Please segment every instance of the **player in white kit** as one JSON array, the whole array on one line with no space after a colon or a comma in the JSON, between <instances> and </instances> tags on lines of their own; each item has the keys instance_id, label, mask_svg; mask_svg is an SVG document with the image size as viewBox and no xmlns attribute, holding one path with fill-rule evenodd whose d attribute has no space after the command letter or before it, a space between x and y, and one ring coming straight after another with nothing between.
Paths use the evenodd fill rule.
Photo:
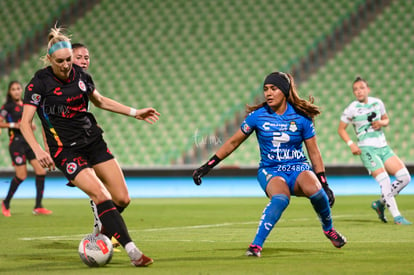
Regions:
<instances>
[{"instance_id":1,"label":"player in white kit","mask_svg":"<svg viewBox=\"0 0 414 275\"><path fill-rule=\"evenodd\" d=\"M387 143L382 127L388 126L389 121L384 104L380 99L368 96L370 91L367 81L358 76L353 83L353 92L356 98L343 112L340 121L338 129L338 133L343 140L347 143L353 155L359 155L364 165L379 184L381 188L381 199L373 202L371 206L376 212L380 220L385 223L387 222L384 212L385 206L388 208L394 219L394 224L405 225L411 225L412 223L405 219L399 211L395 198L404 187L410 182L411 178L408 170L405 165L401 160L393 151ZM354 143L347 133L346 128L348 124L352 124L357 138L357 143ZM389 175L393 175L396 179L392 183Z\"/></svg>"}]
</instances>

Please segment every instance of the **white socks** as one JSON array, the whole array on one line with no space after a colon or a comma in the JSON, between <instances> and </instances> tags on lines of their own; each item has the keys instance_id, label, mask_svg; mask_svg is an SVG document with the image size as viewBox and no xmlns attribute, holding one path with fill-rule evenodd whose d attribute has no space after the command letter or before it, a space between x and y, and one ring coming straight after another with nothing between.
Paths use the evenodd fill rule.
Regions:
<instances>
[{"instance_id":1,"label":"white socks","mask_svg":"<svg viewBox=\"0 0 414 275\"><path fill-rule=\"evenodd\" d=\"M124 247L127 253L131 260L137 260L141 258L142 254L142 252L138 249L134 243L135 242L130 242L126 244L125 247Z\"/></svg>"},{"instance_id":2,"label":"white socks","mask_svg":"<svg viewBox=\"0 0 414 275\"><path fill-rule=\"evenodd\" d=\"M399 216L401 215L398 209L398 207L396 201L392 192L392 190L390 178L386 172L384 172L375 177L375 179L379 184L381 188L382 197L381 201L385 203L386 206L389 210L393 217Z\"/></svg>"},{"instance_id":3,"label":"white socks","mask_svg":"<svg viewBox=\"0 0 414 275\"><path fill-rule=\"evenodd\" d=\"M406 187L411 180L411 177L407 168L404 168L400 170L395 174L396 180L392 182L391 186L392 190L391 190L393 195L395 196L398 195L401 190Z\"/></svg>"},{"instance_id":4,"label":"white socks","mask_svg":"<svg viewBox=\"0 0 414 275\"><path fill-rule=\"evenodd\" d=\"M96 236L97 235L101 232L102 226L102 224L99 218L99 217L96 204L91 200L90 201L91 208L94 216L94 225L93 232Z\"/></svg>"}]
</instances>

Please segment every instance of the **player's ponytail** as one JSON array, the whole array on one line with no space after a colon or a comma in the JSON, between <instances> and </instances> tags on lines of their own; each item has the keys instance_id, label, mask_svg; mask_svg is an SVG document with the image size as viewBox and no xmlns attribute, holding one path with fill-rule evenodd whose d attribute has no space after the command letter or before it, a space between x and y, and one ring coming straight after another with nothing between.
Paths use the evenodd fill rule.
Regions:
<instances>
[{"instance_id":1,"label":"player's ponytail","mask_svg":"<svg viewBox=\"0 0 414 275\"><path fill-rule=\"evenodd\" d=\"M50 31L48 35L47 55L46 53L46 55L42 57L42 59L45 65L49 64L48 54L50 56L56 50L60 48L71 48L70 37L64 34L64 29L59 27L58 28L56 24ZM60 42L62 43L58 44L56 44Z\"/></svg>"}]
</instances>

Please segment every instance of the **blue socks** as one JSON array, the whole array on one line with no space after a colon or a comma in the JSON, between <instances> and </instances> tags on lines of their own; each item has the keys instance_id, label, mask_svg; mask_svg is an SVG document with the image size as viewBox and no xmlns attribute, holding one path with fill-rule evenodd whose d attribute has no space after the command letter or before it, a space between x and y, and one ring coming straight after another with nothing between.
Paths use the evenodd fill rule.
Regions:
<instances>
[{"instance_id":1,"label":"blue socks","mask_svg":"<svg viewBox=\"0 0 414 275\"><path fill-rule=\"evenodd\" d=\"M317 192L311 196L309 198L312 204L314 209L318 215L324 231L328 231L333 228L333 226L330 207L329 206L329 201L327 196L324 190L322 189Z\"/></svg>"},{"instance_id":2,"label":"blue socks","mask_svg":"<svg viewBox=\"0 0 414 275\"><path fill-rule=\"evenodd\" d=\"M265 208L263 212L254 241L251 244L256 245L262 247L264 242L276 223L280 218L283 212L289 204L289 199L286 195L278 194L279 195L274 195L271 199L269 203ZM329 203L328 206L329 208Z\"/></svg>"},{"instance_id":3,"label":"blue socks","mask_svg":"<svg viewBox=\"0 0 414 275\"><path fill-rule=\"evenodd\" d=\"M262 247L266 239L288 205L289 203L289 198L285 195L279 194L273 196L268 204L263 211L262 215L255 238L252 243L252 245L257 245ZM322 225L323 231L328 231L333 228L333 224L331 216L331 210L329 206L329 201L325 191L322 189L309 197L315 211L317 213Z\"/></svg>"}]
</instances>

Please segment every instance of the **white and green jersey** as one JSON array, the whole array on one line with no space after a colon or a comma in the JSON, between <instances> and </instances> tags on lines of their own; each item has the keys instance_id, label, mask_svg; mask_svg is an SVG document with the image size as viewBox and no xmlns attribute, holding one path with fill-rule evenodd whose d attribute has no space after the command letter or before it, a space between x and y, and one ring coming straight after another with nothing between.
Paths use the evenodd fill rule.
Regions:
<instances>
[{"instance_id":1,"label":"white and green jersey","mask_svg":"<svg viewBox=\"0 0 414 275\"><path fill-rule=\"evenodd\" d=\"M358 142L358 146L370 146L379 148L383 147L387 145L386 139L382 129L374 130L370 123L373 121L380 120L382 115L386 113L385 107L383 103L380 99L372 97L368 97L368 101L366 104L358 101L353 101L344 111L340 120L348 124L352 123L357 136Z\"/></svg>"}]
</instances>

